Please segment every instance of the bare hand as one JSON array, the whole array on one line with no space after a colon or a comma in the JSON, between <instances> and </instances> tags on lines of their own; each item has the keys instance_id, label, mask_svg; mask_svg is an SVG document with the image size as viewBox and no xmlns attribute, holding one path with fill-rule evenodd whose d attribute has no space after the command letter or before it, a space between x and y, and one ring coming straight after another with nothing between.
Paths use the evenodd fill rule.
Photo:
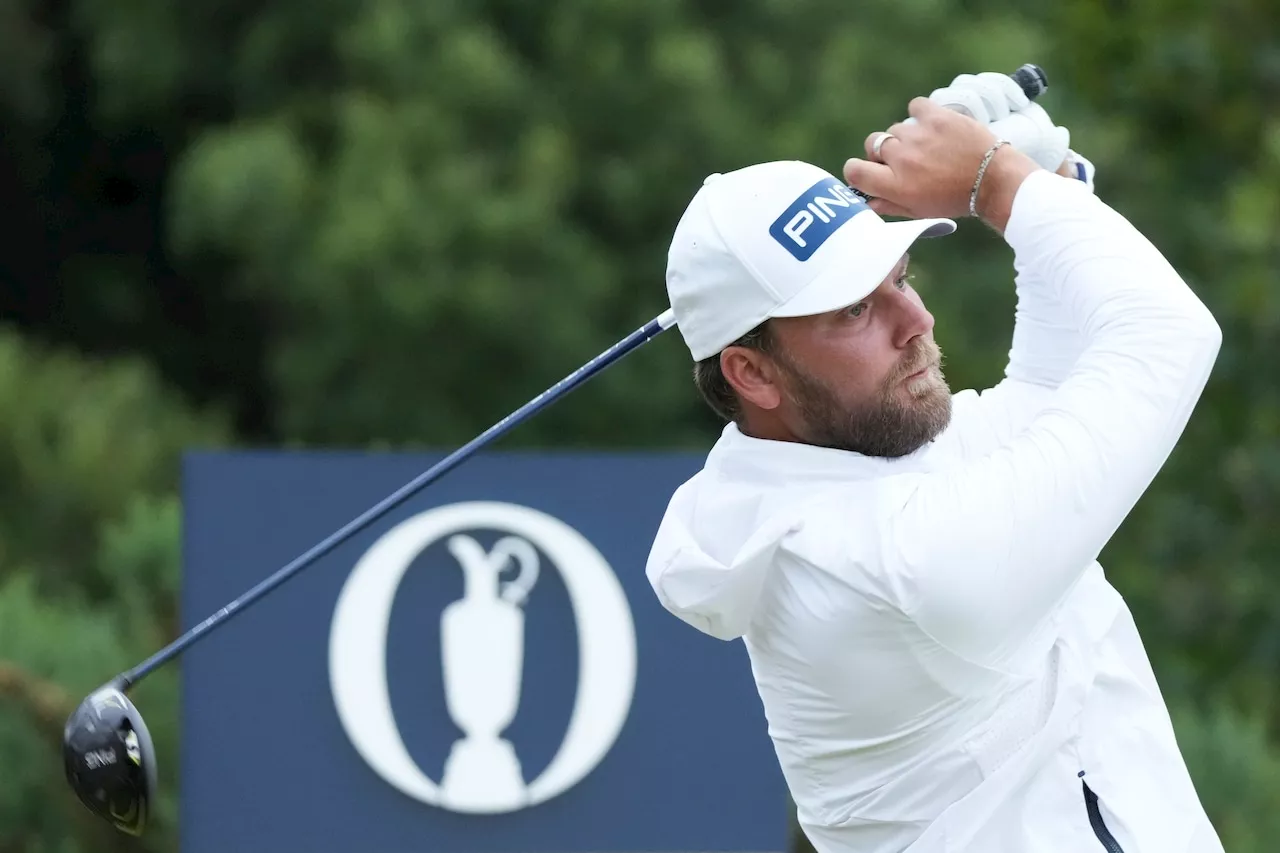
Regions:
<instances>
[{"instance_id":1,"label":"bare hand","mask_svg":"<svg viewBox=\"0 0 1280 853\"><path fill-rule=\"evenodd\" d=\"M984 124L918 96L909 103L908 111L914 123L897 123L887 130L893 137L883 141L878 158L873 156L873 147L882 132L870 134L865 143L867 159L850 159L844 166L844 177L849 185L873 197L870 206L882 215L915 218L938 217L958 218L969 215L969 198L983 158L997 139ZM1032 159L1006 145L999 150L985 172L977 206L982 218L1002 231L1016 189L1027 175L1040 168Z\"/></svg>"}]
</instances>

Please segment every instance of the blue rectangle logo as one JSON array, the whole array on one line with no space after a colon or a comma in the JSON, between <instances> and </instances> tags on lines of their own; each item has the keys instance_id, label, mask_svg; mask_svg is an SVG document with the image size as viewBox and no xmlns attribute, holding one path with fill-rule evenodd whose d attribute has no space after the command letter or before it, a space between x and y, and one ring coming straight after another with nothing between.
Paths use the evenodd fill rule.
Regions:
<instances>
[{"instance_id":1,"label":"blue rectangle logo","mask_svg":"<svg viewBox=\"0 0 1280 853\"><path fill-rule=\"evenodd\" d=\"M487 452L478 456L325 556L298 578L183 657L181 846L182 853L390 853L720 853L785 851L789 843L787 794L743 644L708 640L662 609L644 575L649 547L673 490L702 466L697 454ZM182 622L187 629L442 458L441 454L215 452L190 454L185 460Z\"/></svg>"},{"instance_id":2,"label":"blue rectangle logo","mask_svg":"<svg viewBox=\"0 0 1280 853\"><path fill-rule=\"evenodd\" d=\"M825 178L805 191L775 221L769 230L772 237L799 261L807 261L836 230L859 213L869 209L853 190L834 178Z\"/></svg>"}]
</instances>

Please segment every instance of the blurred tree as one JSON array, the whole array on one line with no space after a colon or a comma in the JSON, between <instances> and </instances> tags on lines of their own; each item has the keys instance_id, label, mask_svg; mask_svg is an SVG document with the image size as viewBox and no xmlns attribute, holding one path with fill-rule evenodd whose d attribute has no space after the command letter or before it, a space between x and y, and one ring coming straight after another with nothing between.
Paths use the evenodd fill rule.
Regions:
<instances>
[{"instance_id":1,"label":"blurred tree","mask_svg":"<svg viewBox=\"0 0 1280 853\"><path fill-rule=\"evenodd\" d=\"M260 331L263 422L272 441L453 445L477 432L663 308L664 244L682 207L704 175L772 157L808 157L835 169L870 130L899 118L908 93L926 91L979 62L1010 69L1038 51L1036 30L1005 11L969 16L962 27L928 2L879 7L858 27L812 27L813 20L839 20L842 4L816 1L803 16L779 3L557 3L531 11L519 4L417 4L388 0L359 5L334 1L303 13L292 4L211 12L199 4L153 11L141 27L106 3L84 2L79 15L96 87L93 120L123 133L193 97L230 104L230 118L187 131L191 143L177 150L166 202L169 263L189 282L214 269L219 280L199 297L239 306L248 329ZM714 426L692 393L679 344L665 342L630 360L521 430L514 443L613 445L700 443ZM984 326L1008 302L1006 262L986 235L974 234L957 247L964 281L948 281L938 299ZM998 366L999 348L981 348L999 337L951 334L949 341L962 379L972 365ZM927 60L901 63L899 44L935 44Z\"/></svg>"},{"instance_id":2,"label":"blurred tree","mask_svg":"<svg viewBox=\"0 0 1280 853\"><path fill-rule=\"evenodd\" d=\"M1170 691L1209 701L1228 697L1238 707L1263 714L1272 737L1280 732L1280 617L1280 588L1274 570L1280 543L1272 518L1280 503L1280 384L1271 368L1280 334L1280 126L1280 8L1267 0L1238 0L1229 4L1075 1L1043 8L1046 27L1057 34L1050 60L1067 93L1076 129L1100 167L1100 190L1160 246L1218 317L1227 339L1210 383L1177 452L1104 555L1116 583L1131 601L1159 673Z\"/></svg>"},{"instance_id":3,"label":"blurred tree","mask_svg":"<svg viewBox=\"0 0 1280 853\"><path fill-rule=\"evenodd\" d=\"M110 594L106 578L91 577L85 570L99 546L98 530L121 522L130 506L171 495L176 488L181 452L189 447L221 444L226 433L222 418L212 411L197 415L190 411L139 362L96 363L27 343L10 332L0 330L0 407L9 414L0 421L0 516L4 517L0 547L0 577L15 567L39 565L41 587L62 594L75 593L96 601Z\"/></svg>"},{"instance_id":4,"label":"blurred tree","mask_svg":"<svg viewBox=\"0 0 1280 853\"><path fill-rule=\"evenodd\" d=\"M0 237L0 312L22 331L0 335L0 601L0 759L25 771L0 778L0 853L114 849L70 807L45 719L57 690L76 697L173 634L179 557L178 453L189 444L248 443L401 447L460 444L664 308L665 249L674 223L705 175L772 158L803 158L837 171L868 134L901 118L907 100L964 73L1041 62L1051 77L1043 102L1099 167L1099 192L1163 248L1220 317L1228 339L1205 398L1168 467L1103 556L1111 576L1135 608L1202 791L1232 851L1262 850L1274 833L1270 804L1280 797L1276 758L1280 588L1270 575L1280 544L1270 518L1280 474L1280 396L1269 356L1280 330L1280 109L1280 8L1268 0L1073 0L1034 7L1005 0L903 0L857 7L831 0L560 0L552 3L356 0L264 4L0 0L0 192L16 215ZM684 349L673 331L519 429L510 444L705 447L718 427L695 397ZM999 377L1013 320L1008 249L986 230L967 223L956 236L918 248L915 267L956 387L982 386ZM176 677L170 672L144 685L147 715L165 755L177 755ZM173 849L173 799L166 799L162 827L144 849Z\"/></svg>"},{"instance_id":5,"label":"blurred tree","mask_svg":"<svg viewBox=\"0 0 1280 853\"><path fill-rule=\"evenodd\" d=\"M179 454L185 447L218 446L227 438L223 418L215 412L190 412L139 363L94 362L32 344L0 331L0 404L8 414L0 425L0 662L0 753L10 771L0 775L0 851L173 850L176 828L177 691L179 667L171 667L147 680L134 694L145 712L159 753L162 789L154 830L141 847L105 826L76 802L61 775L62 723L80 698L125 666L145 656L175 635L180 567L180 508L177 495Z\"/></svg>"}]
</instances>

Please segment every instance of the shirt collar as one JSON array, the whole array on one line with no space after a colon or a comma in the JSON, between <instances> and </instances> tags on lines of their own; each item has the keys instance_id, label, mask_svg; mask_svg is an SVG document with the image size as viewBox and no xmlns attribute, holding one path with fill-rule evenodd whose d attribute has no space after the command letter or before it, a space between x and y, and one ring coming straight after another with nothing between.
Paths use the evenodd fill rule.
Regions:
<instances>
[{"instance_id":1,"label":"shirt collar","mask_svg":"<svg viewBox=\"0 0 1280 853\"><path fill-rule=\"evenodd\" d=\"M860 479L891 474L930 470L935 467L934 444L928 444L910 455L898 458L873 457L854 452L796 442L761 439L744 434L734 423L728 423L707 457L707 467L730 479L784 479L841 480Z\"/></svg>"}]
</instances>

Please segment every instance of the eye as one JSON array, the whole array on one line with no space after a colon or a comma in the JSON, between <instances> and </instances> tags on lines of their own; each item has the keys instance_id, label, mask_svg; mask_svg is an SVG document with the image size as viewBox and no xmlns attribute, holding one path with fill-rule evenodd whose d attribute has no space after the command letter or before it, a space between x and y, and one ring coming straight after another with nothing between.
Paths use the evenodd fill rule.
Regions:
<instances>
[{"instance_id":1,"label":"eye","mask_svg":"<svg viewBox=\"0 0 1280 853\"><path fill-rule=\"evenodd\" d=\"M850 306L846 309L849 316L855 318L859 317L867 307L867 303L865 302L860 302Z\"/></svg>"},{"instance_id":2,"label":"eye","mask_svg":"<svg viewBox=\"0 0 1280 853\"><path fill-rule=\"evenodd\" d=\"M895 286L900 290L905 290L906 288L913 278L913 276L904 271L895 282Z\"/></svg>"}]
</instances>

